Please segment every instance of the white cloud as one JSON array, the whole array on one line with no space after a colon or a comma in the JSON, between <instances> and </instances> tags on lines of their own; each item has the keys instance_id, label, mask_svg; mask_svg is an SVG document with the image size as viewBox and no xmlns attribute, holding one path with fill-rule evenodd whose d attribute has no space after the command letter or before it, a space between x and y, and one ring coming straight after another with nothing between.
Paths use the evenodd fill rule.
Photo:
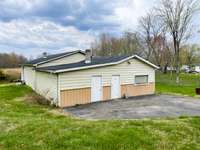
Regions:
<instances>
[{"instance_id":1,"label":"white cloud","mask_svg":"<svg viewBox=\"0 0 200 150\"><path fill-rule=\"evenodd\" d=\"M89 47L91 42L97 37L99 33L104 32L119 34L127 29L132 29L136 26L138 17L144 14L144 13L149 6L147 0L115 0L108 2L105 0L98 1L88 0L75 0L72 2L68 0L19 0L20 1L12 0L0 1L0 15L3 19L8 17L9 21L0 21L0 52L5 51L15 51L29 55L31 54L35 56L44 51L52 53L57 52L53 50L61 51L63 49L71 50L78 49L84 49ZM68 23L73 21L73 24ZM66 25L59 25L64 23Z\"/></svg>"},{"instance_id":2,"label":"white cloud","mask_svg":"<svg viewBox=\"0 0 200 150\"><path fill-rule=\"evenodd\" d=\"M147 11L148 11L152 8L154 0L150 2L146 0L124 0L122 4L114 9L114 15L116 19L120 22L122 30L131 29L135 29L138 24L138 20L141 16L145 15Z\"/></svg>"},{"instance_id":3,"label":"white cloud","mask_svg":"<svg viewBox=\"0 0 200 150\"><path fill-rule=\"evenodd\" d=\"M72 26L69 26L65 27L54 23L49 21L40 21L42 20L32 21L14 20L10 22L0 22L0 50L1 52L1 47L5 46L3 47L9 46L13 51L15 48L26 49L27 51L31 50L35 50L35 54L41 53L41 49L43 50L47 50L50 52L54 50L67 48L76 49L84 49L89 47L91 43L94 39L94 37L87 32L85 31L81 31L76 28Z\"/></svg>"},{"instance_id":4,"label":"white cloud","mask_svg":"<svg viewBox=\"0 0 200 150\"><path fill-rule=\"evenodd\" d=\"M154 6L154 2L156 2L156 0L150 0L152 1L144 0L113 0L112 2L108 2L108 3L104 0L102 0L101 3L105 3L107 4L106 5L107 6L102 6L107 10L111 10L111 13L107 14L99 14L100 18L99 20L96 20L93 18L88 19L87 22L90 22L91 24L95 24L102 23L107 25L103 26L105 25L102 25L101 29L97 29L100 31L114 33L121 33L126 30L135 30L137 27L139 18L142 16L143 16Z\"/></svg>"},{"instance_id":5,"label":"white cloud","mask_svg":"<svg viewBox=\"0 0 200 150\"><path fill-rule=\"evenodd\" d=\"M73 21L77 19L73 16L67 15L69 16L64 17L64 19L66 19L68 21Z\"/></svg>"},{"instance_id":6,"label":"white cloud","mask_svg":"<svg viewBox=\"0 0 200 150\"><path fill-rule=\"evenodd\" d=\"M0 1L0 6L3 11L4 9L6 13L9 13L15 15L15 13L18 14L22 14L28 12L41 5L44 4L45 0L2 0L4 1Z\"/></svg>"},{"instance_id":7,"label":"white cloud","mask_svg":"<svg viewBox=\"0 0 200 150\"><path fill-rule=\"evenodd\" d=\"M115 35L119 35L126 30L137 30L138 19L158 3L158 0L82 0L8 0L0 0L0 52L5 51L14 51L28 55L32 54L37 55L43 51L47 51L51 53L57 52L55 50L61 51L63 49L71 50L76 49L84 49L89 47L91 42L102 32L106 32ZM194 20L199 24L198 18Z\"/></svg>"}]
</instances>

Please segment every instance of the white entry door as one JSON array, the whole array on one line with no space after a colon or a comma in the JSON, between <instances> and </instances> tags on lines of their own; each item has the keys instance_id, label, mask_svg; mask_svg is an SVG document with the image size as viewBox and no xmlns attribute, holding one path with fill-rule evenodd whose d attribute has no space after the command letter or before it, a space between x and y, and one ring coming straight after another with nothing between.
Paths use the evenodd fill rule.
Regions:
<instances>
[{"instance_id":1,"label":"white entry door","mask_svg":"<svg viewBox=\"0 0 200 150\"><path fill-rule=\"evenodd\" d=\"M112 76L111 85L111 98L114 99L122 97L121 96L120 81L120 76L118 75L114 75Z\"/></svg>"},{"instance_id":2,"label":"white entry door","mask_svg":"<svg viewBox=\"0 0 200 150\"><path fill-rule=\"evenodd\" d=\"M94 76L92 77L91 90L91 102L96 102L101 100L102 98L102 77L100 76Z\"/></svg>"}]
</instances>

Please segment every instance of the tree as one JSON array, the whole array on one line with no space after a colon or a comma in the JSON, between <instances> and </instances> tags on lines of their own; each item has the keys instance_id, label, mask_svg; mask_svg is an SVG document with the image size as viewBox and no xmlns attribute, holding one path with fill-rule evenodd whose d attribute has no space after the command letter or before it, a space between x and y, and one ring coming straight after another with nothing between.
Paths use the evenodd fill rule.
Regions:
<instances>
[{"instance_id":1,"label":"tree","mask_svg":"<svg viewBox=\"0 0 200 150\"><path fill-rule=\"evenodd\" d=\"M16 53L0 53L0 68L12 68L19 67L19 65L24 63L28 61L27 60L24 56L15 54Z\"/></svg>"},{"instance_id":2,"label":"tree","mask_svg":"<svg viewBox=\"0 0 200 150\"><path fill-rule=\"evenodd\" d=\"M121 37L117 37L111 36L108 34L104 34L106 33L101 34L99 38L95 42L91 44L91 48L93 52L93 54L103 56L123 55L131 55L137 53L141 50L140 45L141 47L137 33L127 32L125 32Z\"/></svg>"},{"instance_id":3,"label":"tree","mask_svg":"<svg viewBox=\"0 0 200 150\"><path fill-rule=\"evenodd\" d=\"M166 38L164 34L160 34L159 36L153 38L152 41L153 52L152 56L151 61L156 64L156 65L160 67L160 69L164 72L162 73L167 73L167 69L170 65L170 68L173 64L173 51L172 53L170 43L168 43Z\"/></svg>"},{"instance_id":4,"label":"tree","mask_svg":"<svg viewBox=\"0 0 200 150\"><path fill-rule=\"evenodd\" d=\"M109 34L103 33L98 37L100 38L91 44L91 48L93 52L93 54L97 55L106 56L110 56L112 52L111 49L111 38Z\"/></svg>"},{"instance_id":5,"label":"tree","mask_svg":"<svg viewBox=\"0 0 200 150\"><path fill-rule=\"evenodd\" d=\"M144 51L144 57L148 60L154 63L158 66L159 66L161 70L165 73L167 72L167 67L173 62L172 59L172 55L170 47L168 41L166 37L166 29L163 25L154 11L149 12L151 13L147 13L147 15L140 18L139 25L140 31L139 29L139 34L141 38L142 43Z\"/></svg>"},{"instance_id":6,"label":"tree","mask_svg":"<svg viewBox=\"0 0 200 150\"><path fill-rule=\"evenodd\" d=\"M188 39L191 35L191 25L192 19L194 15L199 9L197 6L198 6L198 0L162 0L161 3L161 4L156 10L160 19L162 20L165 26L169 32L172 38L175 57L176 78L176 83L179 83L180 63L180 48L182 43Z\"/></svg>"},{"instance_id":7,"label":"tree","mask_svg":"<svg viewBox=\"0 0 200 150\"><path fill-rule=\"evenodd\" d=\"M144 40L143 45L147 47L144 48L144 53L146 57L147 60L149 60L151 56L153 50L152 49L152 28L153 18L151 13L148 13L147 15L143 17L139 20L139 24L141 29L139 33L141 37L141 39L143 39Z\"/></svg>"},{"instance_id":8,"label":"tree","mask_svg":"<svg viewBox=\"0 0 200 150\"><path fill-rule=\"evenodd\" d=\"M123 51L122 53L126 55L137 54L135 53L140 54L141 52L141 46L140 42L141 44L140 40L141 40L139 36L136 32L124 32L124 34L122 38L122 45Z\"/></svg>"}]
</instances>

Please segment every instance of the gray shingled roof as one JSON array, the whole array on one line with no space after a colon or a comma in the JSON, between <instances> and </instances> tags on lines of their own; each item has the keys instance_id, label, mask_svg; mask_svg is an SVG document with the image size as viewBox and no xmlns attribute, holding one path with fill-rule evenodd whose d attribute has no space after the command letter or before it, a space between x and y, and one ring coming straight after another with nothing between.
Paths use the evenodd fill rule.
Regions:
<instances>
[{"instance_id":1,"label":"gray shingled roof","mask_svg":"<svg viewBox=\"0 0 200 150\"><path fill-rule=\"evenodd\" d=\"M54 72L59 70L68 69L83 67L92 66L102 64L112 63L120 61L126 58L131 57L129 56L113 56L111 57L92 57L92 59L91 63L85 63L85 61L81 61L76 63L66 64L54 66L44 67L37 68L38 71L50 72Z\"/></svg>"},{"instance_id":2,"label":"gray shingled roof","mask_svg":"<svg viewBox=\"0 0 200 150\"><path fill-rule=\"evenodd\" d=\"M75 51L67 52L57 54L49 55L48 55L45 57L38 58L30 61L23 65L31 65L38 64L42 62L48 61L53 59L57 59L56 58L68 55L75 53L82 52L79 50Z\"/></svg>"}]
</instances>

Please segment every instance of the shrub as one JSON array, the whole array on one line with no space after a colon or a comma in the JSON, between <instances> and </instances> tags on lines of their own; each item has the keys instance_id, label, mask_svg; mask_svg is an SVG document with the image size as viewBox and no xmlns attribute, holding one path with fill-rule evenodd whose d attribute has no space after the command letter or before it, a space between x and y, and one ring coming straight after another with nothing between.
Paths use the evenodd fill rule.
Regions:
<instances>
[{"instance_id":1,"label":"shrub","mask_svg":"<svg viewBox=\"0 0 200 150\"><path fill-rule=\"evenodd\" d=\"M6 76L2 70L0 70L0 80L6 80Z\"/></svg>"},{"instance_id":2,"label":"shrub","mask_svg":"<svg viewBox=\"0 0 200 150\"><path fill-rule=\"evenodd\" d=\"M6 74L8 82L9 81L13 81L21 79L20 78L21 72L20 68L11 68L9 69L4 69L4 73Z\"/></svg>"},{"instance_id":3,"label":"shrub","mask_svg":"<svg viewBox=\"0 0 200 150\"><path fill-rule=\"evenodd\" d=\"M1 69L0 74L0 80L3 81L3 80L8 82L12 82L15 81L20 80L20 73L21 75L20 70L19 68L11 68L9 69Z\"/></svg>"}]
</instances>

